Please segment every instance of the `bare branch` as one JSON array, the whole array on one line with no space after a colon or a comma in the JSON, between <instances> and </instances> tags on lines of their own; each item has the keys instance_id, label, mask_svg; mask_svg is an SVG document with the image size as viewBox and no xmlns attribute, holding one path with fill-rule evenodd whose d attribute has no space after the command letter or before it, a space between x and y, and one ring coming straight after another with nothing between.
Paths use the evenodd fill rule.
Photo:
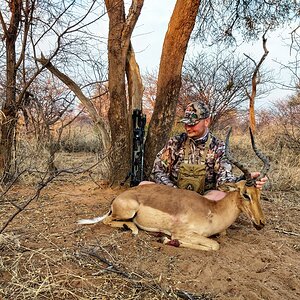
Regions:
<instances>
[{"instance_id":1,"label":"bare branch","mask_svg":"<svg viewBox=\"0 0 300 300\"><path fill-rule=\"evenodd\" d=\"M269 52L266 46L267 41L266 37L265 37L268 30L268 28L263 35L262 39L264 52L260 60L257 65L256 63L252 58L245 54L244 55L248 58L255 64L255 68L252 75L252 88L251 93L250 95L247 91L247 94L249 98L249 115L250 127L253 133L255 132L255 127L256 125L255 118L254 103L257 91L257 84L260 82L259 73L260 68L267 56Z\"/></svg>"},{"instance_id":2,"label":"bare branch","mask_svg":"<svg viewBox=\"0 0 300 300\"><path fill-rule=\"evenodd\" d=\"M3 17L1 10L0 11L0 22L2 26L4 33L3 38L2 36L2 40L4 40L8 34L8 30Z\"/></svg>"},{"instance_id":3,"label":"bare branch","mask_svg":"<svg viewBox=\"0 0 300 300\"><path fill-rule=\"evenodd\" d=\"M104 149L109 149L110 146L109 139L110 141L107 127L106 122L97 112L93 104L83 93L80 88L71 78L64 74L52 65L52 63L41 54L41 58L37 58L38 63L39 62L53 74L58 78L65 84L70 88L82 103L87 109L89 113L90 116L95 124L99 124L101 128L101 133L103 136Z\"/></svg>"},{"instance_id":4,"label":"bare branch","mask_svg":"<svg viewBox=\"0 0 300 300\"><path fill-rule=\"evenodd\" d=\"M126 54L129 47L129 45L130 41L133 30L141 12L141 10L143 6L144 0L133 0L129 10L128 16L127 16L124 28L122 32L122 39L123 43L124 51L126 50Z\"/></svg>"}]
</instances>

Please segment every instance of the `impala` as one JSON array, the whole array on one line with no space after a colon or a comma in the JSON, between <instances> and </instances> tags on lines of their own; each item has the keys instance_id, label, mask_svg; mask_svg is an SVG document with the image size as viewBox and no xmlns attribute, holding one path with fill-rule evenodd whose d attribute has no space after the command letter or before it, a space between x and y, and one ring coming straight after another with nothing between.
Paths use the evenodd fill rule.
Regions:
<instances>
[{"instance_id":1,"label":"impala","mask_svg":"<svg viewBox=\"0 0 300 300\"><path fill-rule=\"evenodd\" d=\"M265 225L265 219L262 211L260 202L261 190L256 187L255 182L251 177L250 172L230 155L228 145L231 128L227 135L225 145L225 153L229 161L240 169L244 174L245 180L234 183L229 183L219 188L227 193L224 198L218 201L212 201L205 197L193 191L178 189L164 185L156 184L150 184L133 187L122 193L113 200L110 211L103 216L94 219L80 220L78 224L91 224L103 221L104 224L114 227L127 227L132 230L132 234L138 234L138 228L151 232L160 232L168 235L163 238L164 244L201 250L219 250L219 243L209 237L216 234L224 232L237 218L242 211L248 218L252 220L254 227L259 230ZM264 177L269 169L269 162L267 158L257 150L251 130L250 132L252 147L257 156L264 162L260 177Z\"/></svg>"}]
</instances>

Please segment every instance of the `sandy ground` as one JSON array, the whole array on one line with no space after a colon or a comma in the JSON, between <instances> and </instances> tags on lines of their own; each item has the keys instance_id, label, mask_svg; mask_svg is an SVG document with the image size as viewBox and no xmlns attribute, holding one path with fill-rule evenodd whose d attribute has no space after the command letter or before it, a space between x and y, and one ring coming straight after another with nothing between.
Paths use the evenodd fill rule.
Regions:
<instances>
[{"instance_id":1,"label":"sandy ground","mask_svg":"<svg viewBox=\"0 0 300 300\"><path fill-rule=\"evenodd\" d=\"M128 231L111 228L102 224L83 226L76 223L78 219L95 217L106 212L112 199L123 190L99 186L87 179L75 182L69 181L53 183L43 191L39 199L34 201L12 221L0 237L0 294L3 299L245 299L249 300L264 299L300 299L300 210L299 193L278 193L264 192L262 203L268 224L260 231L255 230L248 219L243 215L227 230L227 235L215 238L220 244L220 251L206 252L162 245L155 235L142 231L135 237ZM33 190L27 187L18 186L13 189L1 204L0 224L4 224L16 209L10 202L19 203L31 197Z\"/></svg>"}]
</instances>

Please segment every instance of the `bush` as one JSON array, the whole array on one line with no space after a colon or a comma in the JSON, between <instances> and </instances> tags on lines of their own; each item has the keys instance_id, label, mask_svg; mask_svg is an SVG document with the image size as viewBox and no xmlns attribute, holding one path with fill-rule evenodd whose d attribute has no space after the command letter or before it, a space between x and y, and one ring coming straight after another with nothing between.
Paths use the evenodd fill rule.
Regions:
<instances>
[{"instance_id":1,"label":"bush","mask_svg":"<svg viewBox=\"0 0 300 300\"><path fill-rule=\"evenodd\" d=\"M93 129L93 126L88 124L77 124L70 126L67 133L63 134L60 143L60 150L68 152L87 152L98 153L101 151L99 141Z\"/></svg>"}]
</instances>

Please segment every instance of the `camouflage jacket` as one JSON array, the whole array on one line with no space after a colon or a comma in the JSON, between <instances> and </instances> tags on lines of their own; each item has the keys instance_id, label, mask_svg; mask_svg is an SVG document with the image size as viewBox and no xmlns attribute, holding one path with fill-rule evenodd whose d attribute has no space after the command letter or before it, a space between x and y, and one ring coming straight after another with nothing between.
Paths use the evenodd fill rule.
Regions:
<instances>
[{"instance_id":1,"label":"camouflage jacket","mask_svg":"<svg viewBox=\"0 0 300 300\"><path fill-rule=\"evenodd\" d=\"M185 133L175 136L169 140L163 149L157 154L150 177L151 180L157 183L168 185L175 187L177 186L178 173L180 164L184 161L184 148L189 151L188 156L188 163L195 164L200 164L209 135L210 135L210 142L205 159L206 167L205 190L213 189L226 182L235 182L240 180L232 174L232 166L229 161L224 156L225 146L224 142L215 137L209 132L204 137L197 140L189 139Z\"/></svg>"}]
</instances>

